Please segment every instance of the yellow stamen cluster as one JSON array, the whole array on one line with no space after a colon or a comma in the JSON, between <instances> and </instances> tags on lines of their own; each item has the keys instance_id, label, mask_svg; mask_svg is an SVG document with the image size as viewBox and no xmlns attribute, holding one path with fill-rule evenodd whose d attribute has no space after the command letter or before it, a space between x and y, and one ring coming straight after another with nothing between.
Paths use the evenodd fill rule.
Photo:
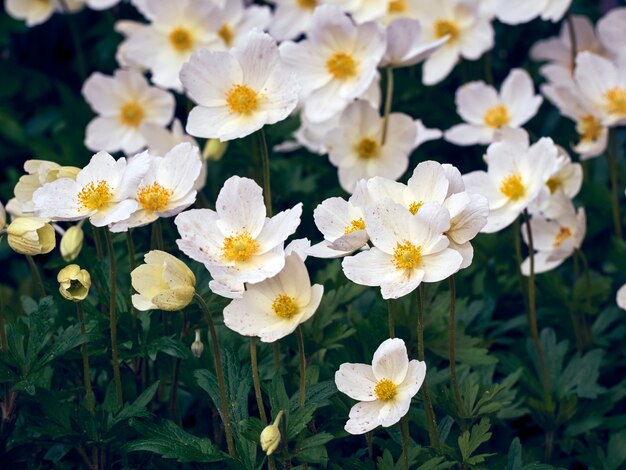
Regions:
<instances>
[{"instance_id":1,"label":"yellow stamen cluster","mask_svg":"<svg viewBox=\"0 0 626 470\"><path fill-rule=\"evenodd\" d=\"M296 0L297 5L303 9L314 9L318 4L317 0Z\"/></svg>"},{"instance_id":2,"label":"yellow stamen cluster","mask_svg":"<svg viewBox=\"0 0 626 470\"><path fill-rule=\"evenodd\" d=\"M351 55L341 52L335 52L326 63L326 67L329 73L335 78L339 80L347 80L357 75L357 63Z\"/></svg>"},{"instance_id":3,"label":"yellow stamen cluster","mask_svg":"<svg viewBox=\"0 0 626 470\"><path fill-rule=\"evenodd\" d=\"M434 29L435 38L439 39L449 35L450 37L448 41L450 43L454 42L458 39L460 32L459 28L456 23L446 19L440 19L435 22Z\"/></svg>"},{"instance_id":4,"label":"yellow stamen cluster","mask_svg":"<svg viewBox=\"0 0 626 470\"><path fill-rule=\"evenodd\" d=\"M97 210L108 204L113 196L113 193L108 183L103 180L95 182L90 182L85 185L77 195L78 203L81 208L90 211Z\"/></svg>"},{"instance_id":5,"label":"yellow stamen cluster","mask_svg":"<svg viewBox=\"0 0 626 470\"><path fill-rule=\"evenodd\" d=\"M421 247L413 245L410 241L406 241L402 243L397 243L394 253L392 262L396 269L403 270L414 269L419 265L421 258Z\"/></svg>"},{"instance_id":6,"label":"yellow stamen cluster","mask_svg":"<svg viewBox=\"0 0 626 470\"><path fill-rule=\"evenodd\" d=\"M614 87L607 92L607 99L608 103L607 107L609 112L621 116L626 116L626 89L618 87Z\"/></svg>"},{"instance_id":7,"label":"yellow stamen cluster","mask_svg":"<svg viewBox=\"0 0 626 470\"><path fill-rule=\"evenodd\" d=\"M391 14L397 14L406 12L407 8L406 1L404 0L393 0L389 2L388 9L388 13Z\"/></svg>"},{"instance_id":8,"label":"yellow stamen cluster","mask_svg":"<svg viewBox=\"0 0 626 470\"><path fill-rule=\"evenodd\" d=\"M178 27L171 31L168 37L170 43L175 50L179 52L186 52L190 51L193 47L194 43L194 39L192 33L187 29L183 27Z\"/></svg>"},{"instance_id":9,"label":"yellow stamen cluster","mask_svg":"<svg viewBox=\"0 0 626 470\"><path fill-rule=\"evenodd\" d=\"M380 152L380 145L378 141L370 137L363 137L359 142L356 147L356 151L359 157L367 160L378 157Z\"/></svg>"},{"instance_id":10,"label":"yellow stamen cluster","mask_svg":"<svg viewBox=\"0 0 626 470\"><path fill-rule=\"evenodd\" d=\"M377 398L382 401L388 401L393 399L397 394L397 385L388 379L384 379L379 381L375 387L374 391Z\"/></svg>"},{"instance_id":11,"label":"yellow stamen cluster","mask_svg":"<svg viewBox=\"0 0 626 470\"><path fill-rule=\"evenodd\" d=\"M259 95L256 91L245 85L238 84L233 86L229 91L226 98L227 104L230 110L238 114L248 116L258 110L259 106Z\"/></svg>"},{"instance_id":12,"label":"yellow stamen cluster","mask_svg":"<svg viewBox=\"0 0 626 470\"><path fill-rule=\"evenodd\" d=\"M144 120L145 114L143 107L135 101L129 101L122 105L119 118L121 123L126 126L131 127L138 127L142 122Z\"/></svg>"},{"instance_id":13,"label":"yellow stamen cluster","mask_svg":"<svg viewBox=\"0 0 626 470\"><path fill-rule=\"evenodd\" d=\"M503 105L497 105L488 109L485 114L483 120L485 124L489 127L498 129L502 127L507 125L510 121L510 116L507 108Z\"/></svg>"},{"instance_id":14,"label":"yellow stamen cluster","mask_svg":"<svg viewBox=\"0 0 626 470\"><path fill-rule=\"evenodd\" d=\"M424 204L424 202L420 201L418 202L414 202L409 205L409 210L414 216Z\"/></svg>"},{"instance_id":15,"label":"yellow stamen cluster","mask_svg":"<svg viewBox=\"0 0 626 470\"><path fill-rule=\"evenodd\" d=\"M150 185L139 187L136 198L141 207L145 210L151 212L159 212L166 209L172 195L172 191L164 187L158 183L156 181Z\"/></svg>"},{"instance_id":16,"label":"yellow stamen cluster","mask_svg":"<svg viewBox=\"0 0 626 470\"><path fill-rule=\"evenodd\" d=\"M225 237L222 248L222 255L226 260L236 262L234 261L244 262L249 260L259 249L259 244L250 235L247 231L245 231L226 238Z\"/></svg>"},{"instance_id":17,"label":"yellow stamen cluster","mask_svg":"<svg viewBox=\"0 0 626 470\"><path fill-rule=\"evenodd\" d=\"M553 246L555 249L560 247L565 241L573 236L572 232L569 228L565 227L561 227L554 240Z\"/></svg>"},{"instance_id":18,"label":"yellow stamen cluster","mask_svg":"<svg viewBox=\"0 0 626 470\"><path fill-rule=\"evenodd\" d=\"M526 190L525 186L523 185L521 175L518 173L513 173L502 180L499 190L503 194L509 199L513 201L516 201L524 197Z\"/></svg>"},{"instance_id":19,"label":"yellow stamen cluster","mask_svg":"<svg viewBox=\"0 0 626 470\"><path fill-rule=\"evenodd\" d=\"M562 180L556 177L553 177L547 180L546 184L549 189L551 194L553 194L559 189L563 186L563 184Z\"/></svg>"},{"instance_id":20,"label":"yellow stamen cluster","mask_svg":"<svg viewBox=\"0 0 626 470\"><path fill-rule=\"evenodd\" d=\"M352 220L346 227L344 231L344 234L349 234L359 230L364 230L365 228L365 222L363 218L359 218L359 219Z\"/></svg>"},{"instance_id":21,"label":"yellow stamen cluster","mask_svg":"<svg viewBox=\"0 0 626 470\"><path fill-rule=\"evenodd\" d=\"M298 313L298 307L293 298L287 295L281 294L275 298L272 304L272 309L277 316L281 318L287 319L291 318Z\"/></svg>"},{"instance_id":22,"label":"yellow stamen cluster","mask_svg":"<svg viewBox=\"0 0 626 470\"><path fill-rule=\"evenodd\" d=\"M603 128L601 123L595 116L591 115L585 115L580 119L577 130L581 137L581 142L594 142L601 137L603 132Z\"/></svg>"},{"instance_id":23,"label":"yellow stamen cluster","mask_svg":"<svg viewBox=\"0 0 626 470\"><path fill-rule=\"evenodd\" d=\"M224 24L218 31L217 33L218 35L222 40L226 46L230 47L232 44L234 37L234 33L232 29L228 24Z\"/></svg>"}]
</instances>

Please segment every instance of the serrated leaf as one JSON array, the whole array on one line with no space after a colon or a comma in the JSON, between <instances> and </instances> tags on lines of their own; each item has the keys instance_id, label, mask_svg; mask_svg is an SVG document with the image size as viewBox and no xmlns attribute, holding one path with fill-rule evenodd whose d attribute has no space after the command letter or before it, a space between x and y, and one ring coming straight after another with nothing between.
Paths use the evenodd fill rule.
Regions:
<instances>
[{"instance_id":1,"label":"serrated leaf","mask_svg":"<svg viewBox=\"0 0 626 470\"><path fill-rule=\"evenodd\" d=\"M467 431L465 431L458 437L458 442L462 457L464 463L469 463L469 459L482 443L487 442L491 437L492 433L489 432L490 426L490 422L488 418L482 418L480 422Z\"/></svg>"},{"instance_id":2,"label":"serrated leaf","mask_svg":"<svg viewBox=\"0 0 626 470\"><path fill-rule=\"evenodd\" d=\"M134 417L147 416L146 406L148 405L156 393L160 382L157 381L145 390L133 403L126 406L116 414L109 417L108 428L110 429L117 424Z\"/></svg>"}]
</instances>

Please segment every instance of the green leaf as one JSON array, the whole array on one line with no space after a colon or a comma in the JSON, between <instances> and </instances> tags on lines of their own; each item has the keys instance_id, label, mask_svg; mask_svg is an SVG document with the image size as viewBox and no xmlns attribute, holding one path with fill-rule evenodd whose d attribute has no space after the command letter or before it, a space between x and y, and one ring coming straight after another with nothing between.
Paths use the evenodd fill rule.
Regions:
<instances>
[{"instance_id":1,"label":"green leaf","mask_svg":"<svg viewBox=\"0 0 626 470\"><path fill-rule=\"evenodd\" d=\"M623 467L624 462L626 462L626 430L623 430L610 436L607 449L607 458L604 466L604 470L617 470Z\"/></svg>"},{"instance_id":2,"label":"green leaf","mask_svg":"<svg viewBox=\"0 0 626 470\"><path fill-rule=\"evenodd\" d=\"M37 303L32 298L24 296L22 299L22 306L28 317L29 329L26 358L25 373L27 374L33 366L39 353L46 345L46 340L53 318L57 312L56 306L54 304L52 296L45 297Z\"/></svg>"},{"instance_id":3,"label":"green leaf","mask_svg":"<svg viewBox=\"0 0 626 470\"><path fill-rule=\"evenodd\" d=\"M465 431L458 437L458 442L462 457L464 463L471 463L470 459L472 455L478 448L482 444L488 441L493 433L489 432L490 426L490 420L487 418L482 418L480 422L472 427L471 430ZM479 458L478 462L485 460Z\"/></svg>"},{"instance_id":4,"label":"green leaf","mask_svg":"<svg viewBox=\"0 0 626 470\"><path fill-rule=\"evenodd\" d=\"M193 357L189 347L188 347L180 341L169 337L160 337L149 343L147 347L147 353L151 360L156 360L157 354L160 352L169 356L182 359L192 359Z\"/></svg>"},{"instance_id":5,"label":"green leaf","mask_svg":"<svg viewBox=\"0 0 626 470\"><path fill-rule=\"evenodd\" d=\"M156 393L157 392L160 381L157 381L145 390L133 403L126 406L115 415L109 417L108 428L110 429L117 424L133 417L144 417L150 414L146 411L146 407L150 402Z\"/></svg>"},{"instance_id":6,"label":"green leaf","mask_svg":"<svg viewBox=\"0 0 626 470\"><path fill-rule=\"evenodd\" d=\"M509 448L507 460L507 470L521 470L523 465L522 454L522 448L520 440L517 436L511 443Z\"/></svg>"}]
</instances>

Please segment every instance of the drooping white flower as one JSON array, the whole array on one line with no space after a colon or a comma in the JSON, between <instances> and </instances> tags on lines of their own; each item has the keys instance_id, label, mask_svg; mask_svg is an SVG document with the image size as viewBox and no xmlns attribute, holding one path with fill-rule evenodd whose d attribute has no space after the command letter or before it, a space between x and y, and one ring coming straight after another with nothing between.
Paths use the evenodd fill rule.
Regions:
<instances>
[{"instance_id":1,"label":"drooping white flower","mask_svg":"<svg viewBox=\"0 0 626 470\"><path fill-rule=\"evenodd\" d=\"M386 340L380 345L374 354L372 365L356 363L343 363L335 375L335 382L338 390L359 402L350 409L349 419L345 426L345 430L351 434L363 434L379 426L388 427L398 422L409 411L412 397L416 395L423 383L426 376L426 363L416 360L409 361L406 347L403 340L395 338Z\"/></svg>"},{"instance_id":2,"label":"drooping white flower","mask_svg":"<svg viewBox=\"0 0 626 470\"><path fill-rule=\"evenodd\" d=\"M128 154L134 153L145 147L146 143L142 130L149 126L165 127L173 119L175 104L173 96L166 91L150 86L144 76L135 71L117 70L112 78L97 72L92 74L83 86L83 95L92 108L99 115L87 125L85 143L90 150L113 152L121 150Z\"/></svg>"},{"instance_id":3,"label":"drooping white flower","mask_svg":"<svg viewBox=\"0 0 626 470\"><path fill-rule=\"evenodd\" d=\"M187 143L183 143L174 147L162 157L151 156L150 167L132 196L138 203L137 210L131 214L129 218L113 224L110 228L112 232L126 231L131 228L147 225L159 218L172 217L188 207L195 202L196 196L195 186L202 167L198 147Z\"/></svg>"},{"instance_id":4,"label":"drooping white flower","mask_svg":"<svg viewBox=\"0 0 626 470\"><path fill-rule=\"evenodd\" d=\"M260 129L266 124L273 124L286 118L297 106L299 87L294 75L285 70L275 41L271 36L254 30L248 35L246 43L240 47L235 47L228 52L211 52L203 50L196 52L181 71L181 79L188 94L198 105L191 110L187 124L187 132L195 136L209 138L217 138L223 141L244 137Z\"/></svg>"},{"instance_id":5,"label":"drooping white flower","mask_svg":"<svg viewBox=\"0 0 626 470\"><path fill-rule=\"evenodd\" d=\"M618 291L616 295L616 302L618 306L622 309L626 310L626 285L625 283Z\"/></svg>"},{"instance_id":6,"label":"drooping white flower","mask_svg":"<svg viewBox=\"0 0 626 470\"><path fill-rule=\"evenodd\" d=\"M311 122L318 122L326 120L341 111L353 100L361 96L369 87L376 76L378 65L386 50L385 32L383 26L376 22L366 23L358 26L336 6L324 5L315 10L307 39L296 43L288 41L281 44L281 53L288 68L296 74L302 86L302 98L304 102L304 113Z\"/></svg>"},{"instance_id":7,"label":"drooping white flower","mask_svg":"<svg viewBox=\"0 0 626 470\"><path fill-rule=\"evenodd\" d=\"M347 107L341 117L339 127L326 135L326 146L329 151L329 159L339 170L339 180L343 189L350 193L354 191L357 182L362 179L368 179L375 176L383 176L394 180L400 178L408 167L410 154L414 148L417 137L417 129L413 120L408 116L401 113L391 113L388 118L388 123L386 137L383 144L384 118L367 102L359 100Z\"/></svg>"},{"instance_id":8,"label":"drooping white flower","mask_svg":"<svg viewBox=\"0 0 626 470\"><path fill-rule=\"evenodd\" d=\"M272 15L269 7L254 5L246 6L243 0L229 0L221 6L215 9L214 13L210 16L208 25L210 30L217 32L217 40L211 47L212 50L227 50L236 46L242 46L247 40L248 33L256 28L260 31L266 30L272 21Z\"/></svg>"},{"instance_id":9,"label":"drooping white flower","mask_svg":"<svg viewBox=\"0 0 626 470\"><path fill-rule=\"evenodd\" d=\"M65 6L66 6L70 13L80 10L84 6L85 0L65 0L65 4L63 7L57 0L5 0L4 4L6 12L12 17L19 20L24 20L29 28L43 23L49 19L55 12L65 12Z\"/></svg>"},{"instance_id":10,"label":"drooping white flower","mask_svg":"<svg viewBox=\"0 0 626 470\"><path fill-rule=\"evenodd\" d=\"M487 171L475 171L463 176L467 192L481 194L488 199L490 212L487 224L481 232L488 233L496 232L510 225L537 197L556 168L558 151L552 140L548 138L543 138L530 147L527 140L522 139L497 142L489 146L487 150L487 157L488 167Z\"/></svg>"},{"instance_id":11,"label":"drooping white flower","mask_svg":"<svg viewBox=\"0 0 626 470\"><path fill-rule=\"evenodd\" d=\"M302 323L308 320L316 311L320 303L323 292L323 286L318 284L312 285L306 267L298 254L294 253L286 257L284 268L275 276L258 283L249 285L240 299L233 300L224 310L224 324L229 328L243 335L250 336L257 336L264 342L274 342L290 334Z\"/></svg>"},{"instance_id":12,"label":"drooping white flower","mask_svg":"<svg viewBox=\"0 0 626 470\"><path fill-rule=\"evenodd\" d=\"M457 112L467 123L456 125L444 133L446 140L459 145L488 144L499 139L503 130L521 127L536 114L543 100L540 95L535 95L532 79L528 73L521 69L513 69L503 83L500 93L490 86L483 82L473 82L462 86L457 90L456 97Z\"/></svg>"},{"instance_id":13,"label":"drooping white flower","mask_svg":"<svg viewBox=\"0 0 626 470\"><path fill-rule=\"evenodd\" d=\"M421 2L419 16L423 32L421 40L425 43L431 43L447 36L448 40L423 63L423 82L427 85L434 85L447 77L461 57L471 60L476 60L485 52L491 49L494 43L494 32L489 19L482 16L479 10L477 3L470 0L443 0L435 2Z\"/></svg>"},{"instance_id":14,"label":"drooping white flower","mask_svg":"<svg viewBox=\"0 0 626 470\"><path fill-rule=\"evenodd\" d=\"M294 39L309 29L315 8L325 2L322 0L271 0L276 6L269 30L270 34L279 41Z\"/></svg>"},{"instance_id":15,"label":"drooping white flower","mask_svg":"<svg viewBox=\"0 0 626 470\"><path fill-rule=\"evenodd\" d=\"M542 20L547 21L557 22L561 20L567 11L573 0L517 0L514 2L507 0L495 0L495 11L498 19L505 24L515 25L519 24L526 23L540 16Z\"/></svg>"},{"instance_id":16,"label":"drooping white flower","mask_svg":"<svg viewBox=\"0 0 626 470\"><path fill-rule=\"evenodd\" d=\"M365 214L365 224L373 247L356 255L344 258L342 265L346 277L358 284L372 286L380 286L383 299L399 298L415 290L421 282L438 282L458 271L463 260L461 255L448 247L450 241L444 234L450 227L450 216L448 210L435 203L425 203L415 215L401 205L386 199L379 203L370 205Z\"/></svg>"},{"instance_id":17,"label":"drooping white flower","mask_svg":"<svg viewBox=\"0 0 626 470\"><path fill-rule=\"evenodd\" d=\"M251 179L234 176L226 181L218 196L215 211L207 209L193 209L180 214L174 219L181 237L177 242L180 249L189 257L204 264L214 278L208 286L215 292L225 297L234 298L241 297L244 290L244 283L257 283L276 275L284 267L284 240L296 230L300 222L302 203L267 219L261 188Z\"/></svg>"},{"instance_id":18,"label":"drooping white flower","mask_svg":"<svg viewBox=\"0 0 626 470\"><path fill-rule=\"evenodd\" d=\"M434 41L424 43L420 41L422 30L419 21L406 18L401 18L393 21L387 27L387 49L380 65L382 66L401 67L409 67L421 62L438 50L444 44L448 41L449 37L444 37Z\"/></svg>"},{"instance_id":19,"label":"drooping white flower","mask_svg":"<svg viewBox=\"0 0 626 470\"><path fill-rule=\"evenodd\" d=\"M89 218L93 226L102 227L128 218L138 207L138 202L131 198L149 168L150 158L146 152L130 159L122 158L116 160L106 152L99 152L93 156L89 163L76 175L76 179L62 178L46 184L35 192L33 196L34 210L37 215L57 221L71 221Z\"/></svg>"}]
</instances>

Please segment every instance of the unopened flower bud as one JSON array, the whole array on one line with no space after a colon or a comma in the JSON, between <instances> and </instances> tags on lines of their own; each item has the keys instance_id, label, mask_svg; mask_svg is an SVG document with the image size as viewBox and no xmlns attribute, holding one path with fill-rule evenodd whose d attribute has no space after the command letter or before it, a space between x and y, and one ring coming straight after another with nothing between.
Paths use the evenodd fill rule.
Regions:
<instances>
[{"instance_id":1,"label":"unopened flower bud","mask_svg":"<svg viewBox=\"0 0 626 470\"><path fill-rule=\"evenodd\" d=\"M282 409L278 414L273 424L266 426L261 433L260 438L260 442L262 449L268 456L272 454L278 447L281 441L281 433L279 429L280 421L283 415Z\"/></svg>"},{"instance_id":2,"label":"unopened flower bud","mask_svg":"<svg viewBox=\"0 0 626 470\"><path fill-rule=\"evenodd\" d=\"M77 258L82 248L84 239L84 234L82 229L78 224L69 228L64 234L61 239L60 246L61 255L66 262L71 262Z\"/></svg>"},{"instance_id":3,"label":"unopened flower bud","mask_svg":"<svg viewBox=\"0 0 626 470\"><path fill-rule=\"evenodd\" d=\"M221 159L225 153L228 147L228 142L222 142L218 139L209 139L206 143L203 152L203 157L207 160L212 160L217 161Z\"/></svg>"},{"instance_id":4,"label":"unopened flower bud","mask_svg":"<svg viewBox=\"0 0 626 470\"><path fill-rule=\"evenodd\" d=\"M3 204L1 202L0 205L0 230L4 229L6 225L6 212Z\"/></svg>"},{"instance_id":5,"label":"unopened flower bud","mask_svg":"<svg viewBox=\"0 0 626 470\"><path fill-rule=\"evenodd\" d=\"M91 278L89 272L81 268L75 264L71 264L62 269L57 275L57 279L59 283L59 291L65 299L77 302L85 299L88 295L91 284Z\"/></svg>"},{"instance_id":6,"label":"unopened flower bud","mask_svg":"<svg viewBox=\"0 0 626 470\"><path fill-rule=\"evenodd\" d=\"M191 350L193 354L196 358L200 358L204 350L204 346L201 340L201 330L196 328L195 333L195 339L191 346Z\"/></svg>"},{"instance_id":7,"label":"unopened flower bud","mask_svg":"<svg viewBox=\"0 0 626 470\"><path fill-rule=\"evenodd\" d=\"M31 256L48 253L53 250L56 244L55 233L53 227L44 219L36 217L19 217L12 221L7 230L8 243L12 249L18 253Z\"/></svg>"}]
</instances>

